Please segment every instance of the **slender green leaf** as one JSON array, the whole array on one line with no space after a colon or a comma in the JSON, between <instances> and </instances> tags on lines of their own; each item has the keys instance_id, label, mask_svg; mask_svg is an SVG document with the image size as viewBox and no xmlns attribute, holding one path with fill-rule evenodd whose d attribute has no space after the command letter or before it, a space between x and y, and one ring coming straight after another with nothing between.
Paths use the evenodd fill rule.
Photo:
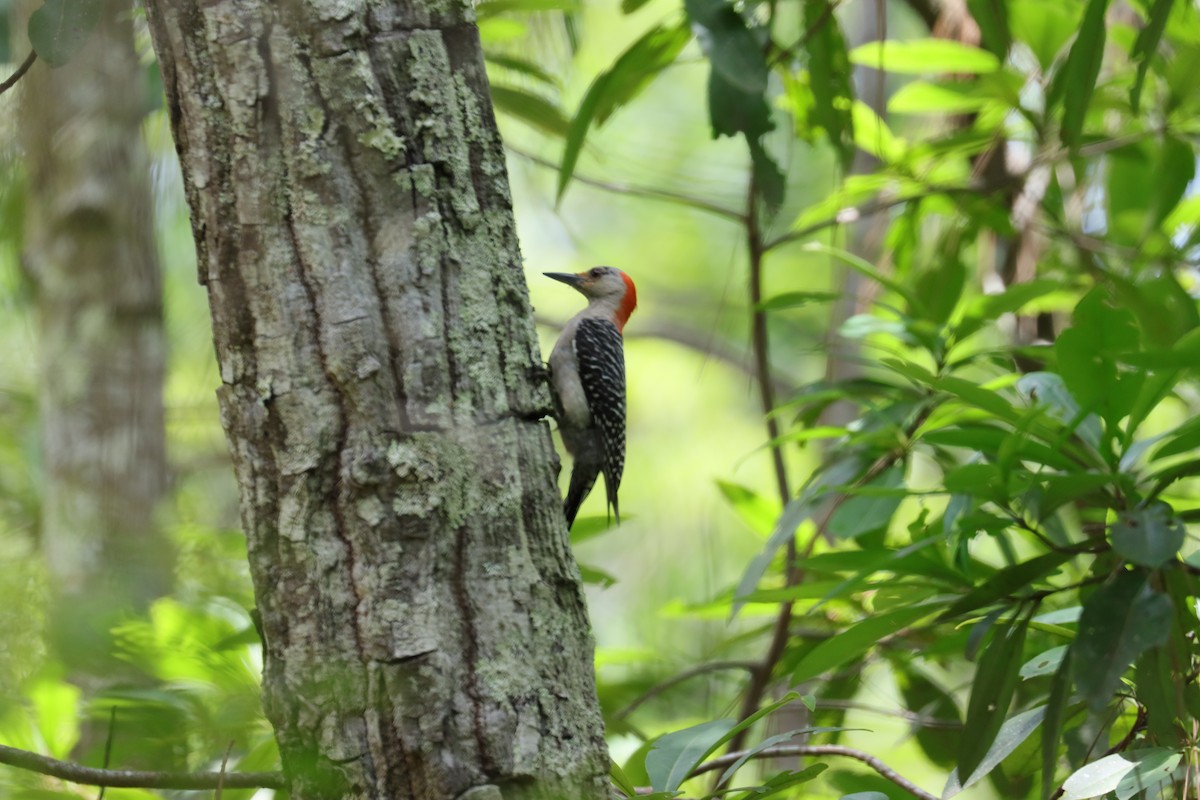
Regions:
<instances>
[{"instance_id":1,"label":"slender green leaf","mask_svg":"<svg viewBox=\"0 0 1200 800\"><path fill-rule=\"evenodd\" d=\"M958 755L957 774L973 776L992 747L1005 721L1018 681L1024 643L1030 617L1027 613L1001 630L994 631L992 639L981 654L972 685L962 735L962 744Z\"/></svg>"},{"instance_id":2,"label":"slender green leaf","mask_svg":"<svg viewBox=\"0 0 1200 800\"><path fill-rule=\"evenodd\" d=\"M805 655L795 669L792 676L793 683L802 683L861 656L878 644L881 639L893 635L917 622L934 614L942 607L942 603L928 603L923 605L910 607L868 617L852 625L830 639L823 641Z\"/></svg>"},{"instance_id":3,"label":"slender green leaf","mask_svg":"<svg viewBox=\"0 0 1200 800\"><path fill-rule=\"evenodd\" d=\"M645 765L653 789L657 791L674 791L686 780L693 770L734 725L732 720L718 719L667 734L659 738L646 756Z\"/></svg>"},{"instance_id":4,"label":"slender green leaf","mask_svg":"<svg viewBox=\"0 0 1200 800\"><path fill-rule=\"evenodd\" d=\"M1079 145L1085 118L1099 77L1106 37L1105 14L1110 0L1089 0L1079 32L1063 67L1060 84L1061 88L1054 99L1061 99L1064 107L1061 131L1062 141L1073 149Z\"/></svg>"},{"instance_id":5,"label":"slender green leaf","mask_svg":"<svg viewBox=\"0 0 1200 800\"><path fill-rule=\"evenodd\" d=\"M1044 715L1045 726L1043 730L1041 747L1042 787L1041 797L1045 800L1049 800L1053 792L1060 745L1060 735L1063 728L1071 685L1070 680L1072 652L1068 648L1052 679Z\"/></svg>"},{"instance_id":6,"label":"slender green leaf","mask_svg":"<svg viewBox=\"0 0 1200 800\"><path fill-rule=\"evenodd\" d=\"M561 137L566 136L569 125L561 110L549 100L525 90L507 86L492 84L491 89L492 100L497 110L508 114L550 135Z\"/></svg>"},{"instance_id":7,"label":"slender green leaf","mask_svg":"<svg viewBox=\"0 0 1200 800\"><path fill-rule=\"evenodd\" d=\"M898 73L921 74L947 72L977 74L994 72L1000 68L1001 62L993 53L948 39L929 38L903 41L889 40L871 42L855 47L849 54L850 61L861 66Z\"/></svg>"},{"instance_id":8,"label":"slender green leaf","mask_svg":"<svg viewBox=\"0 0 1200 800\"><path fill-rule=\"evenodd\" d=\"M1153 58L1156 53L1172 9L1174 0L1154 0L1147 22L1140 30L1130 53L1130 60L1138 63L1137 74L1130 96L1133 113L1138 114L1141 96L1146 76Z\"/></svg>"},{"instance_id":9,"label":"slender green leaf","mask_svg":"<svg viewBox=\"0 0 1200 800\"><path fill-rule=\"evenodd\" d=\"M987 775L1033 733L1042 722L1046 711L1046 706L1040 706L1015 715L1004 722L986 753L965 783L960 780L957 768L952 772L942 793L942 800L947 800L973 785Z\"/></svg>"},{"instance_id":10,"label":"slender green leaf","mask_svg":"<svg viewBox=\"0 0 1200 800\"><path fill-rule=\"evenodd\" d=\"M1049 575L1073 557L1073 553L1051 552L1026 560L1005 568L996 573L985 582L957 600L940 616L939 620L952 620L1004 599L1012 598L1019 590L1032 588L1033 584Z\"/></svg>"},{"instance_id":11,"label":"slender green leaf","mask_svg":"<svg viewBox=\"0 0 1200 800\"><path fill-rule=\"evenodd\" d=\"M655 27L642 36L623 53L608 70L596 78L589 88L569 126L559 171L557 197L560 201L573 174L588 131L593 123L601 124L616 110L634 99L659 72L673 62L692 36L687 26L683 23L669 27Z\"/></svg>"},{"instance_id":12,"label":"slender green leaf","mask_svg":"<svg viewBox=\"0 0 1200 800\"><path fill-rule=\"evenodd\" d=\"M1054 673L1058 670L1067 654L1068 646L1064 645L1048 649L1026 662L1019 671L1022 680Z\"/></svg>"}]
</instances>

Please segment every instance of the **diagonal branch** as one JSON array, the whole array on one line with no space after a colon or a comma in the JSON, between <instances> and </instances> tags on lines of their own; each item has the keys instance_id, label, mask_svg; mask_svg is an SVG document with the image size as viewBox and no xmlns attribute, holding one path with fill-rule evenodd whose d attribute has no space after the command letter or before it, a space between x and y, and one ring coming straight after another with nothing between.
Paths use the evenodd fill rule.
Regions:
<instances>
[{"instance_id":1,"label":"diagonal branch","mask_svg":"<svg viewBox=\"0 0 1200 800\"><path fill-rule=\"evenodd\" d=\"M123 788L194 790L216 789L219 785L229 789L263 788L280 789L286 786L281 772L220 773L216 772L202 772L192 773L99 769L48 757L0 744L0 763L77 784Z\"/></svg>"},{"instance_id":2,"label":"diagonal branch","mask_svg":"<svg viewBox=\"0 0 1200 800\"><path fill-rule=\"evenodd\" d=\"M0 95L12 88L25 74L31 67L37 58L36 51L31 50L29 54L26 58L11 76L0 83Z\"/></svg>"}]
</instances>

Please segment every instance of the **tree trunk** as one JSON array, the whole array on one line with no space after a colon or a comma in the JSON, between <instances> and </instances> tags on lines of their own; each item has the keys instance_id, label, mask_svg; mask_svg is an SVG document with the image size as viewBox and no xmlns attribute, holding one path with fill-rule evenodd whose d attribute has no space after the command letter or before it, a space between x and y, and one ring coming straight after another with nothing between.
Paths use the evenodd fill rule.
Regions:
<instances>
[{"instance_id":1,"label":"tree trunk","mask_svg":"<svg viewBox=\"0 0 1200 800\"><path fill-rule=\"evenodd\" d=\"M586 800L606 796L606 753L596 699L586 612L553 480L555 458L543 416L549 406L514 230L503 157L491 109L477 31L468 4L151 0L147 5L192 215L202 282L208 287L221 372L220 406L242 494L242 513L265 642L264 706L274 725L293 798L417 798Z\"/></svg>"},{"instance_id":2,"label":"tree trunk","mask_svg":"<svg viewBox=\"0 0 1200 800\"><path fill-rule=\"evenodd\" d=\"M167 472L162 391L165 355L161 274L156 250L149 183L149 159L140 131L146 108L145 80L134 47L131 4L126 0L105 0L96 31L68 65L52 70L37 62L21 82L20 131L29 174L23 263L36 289L39 324L39 412L45 478L40 528L42 547L58 598L49 630L75 681L89 694L131 677L129 666L111 658L110 628L167 591L172 583L170 549L154 518L164 492ZM97 743L85 733L81 748ZM103 743L104 725L99 726L98 743Z\"/></svg>"}]
</instances>

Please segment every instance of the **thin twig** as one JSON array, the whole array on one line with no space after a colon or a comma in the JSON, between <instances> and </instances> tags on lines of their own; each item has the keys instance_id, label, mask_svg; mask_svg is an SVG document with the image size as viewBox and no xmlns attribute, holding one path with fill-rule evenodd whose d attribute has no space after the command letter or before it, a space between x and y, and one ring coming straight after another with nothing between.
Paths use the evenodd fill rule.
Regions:
<instances>
[{"instance_id":1,"label":"thin twig","mask_svg":"<svg viewBox=\"0 0 1200 800\"><path fill-rule=\"evenodd\" d=\"M752 313L751 339L759 392L769 441L776 484L782 505L786 506L790 500L790 483L783 457L778 418L774 413L774 397L771 376L767 315L763 308L763 269L766 250L758 215L758 185L752 174L747 193L746 233L749 261L749 290ZM793 608L791 600L781 603L767 651L759 665L751 673L738 717L739 721L745 720L757 711L775 668L786 649ZM785 562L785 588L797 585L803 574L793 567L797 554L794 536L786 543ZM750 730L743 728L729 742L730 750L740 750Z\"/></svg>"},{"instance_id":2,"label":"thin twig","mask_svg":"<svg viewBox=\"0 0 1200 800\"><path fill-rule=\"evenodd\" d=\"M880 775L921 800L940 800L937 796L923 790L891 768L879 759L863 751L840 745L782 745L775 747L771 747L750 755L750 751L732 752L712 759L699 766L692 772L692 776L727 768L748 755L754 759L813 756L840 756L850 758L864 763Z\"/></svg>"},{"instance_id":3,"label":"thin twig","mask_svg":"<svg viewBox=\"0 0 1200 800\"><path fill-rule=\"evenodd\" d=\"M35 51L31 50L29 54L13 74L7 79L0 84L0 94L2 94L14 86L26 73L31 68L37 57Z\"/></svg>"},{"instance_id":4,"label":"thin twig","mask_svg":"<svg viewBox=\"0 0 1200 800\"><path fill-rule=\"evenodd\" d=\"M742 669L752 671L757 668L759 662L742 660L730 660L728 661L716 661L698 665L677 674L657 684L644 692L614 715L614 719L623 720L644 703L660 695L671 688L694 677L717 671Z\"/></svg>"},{"instance_id":5,"label":"thin twig","mask_svg":"<svg viewBox=\"0 0 1200 800\"><path fill-rule=\"evenodd\" d=\"M224 787L227 766L229 757L236 740L231 739L228 744L222 760L220 770L218 774L219 778L214 794L214 800L221 800Z\"/></svg>"},{"instance_id":6,"label":"thin twig","mask_svg":"<svg viewBox=\"0 0 1200 800\"><path fill-rule=\"evenodd\" d=\"M741 212L692 196L660 189L632 184L606 181L574 172L572 176L572 180L613 193L673 203L707 212L740 224L745 224L745 217ZM535 164L557 171L560 167L557 163L510 145L505 145L508 151Z\"/></svg>"},{"instance_id":7,"label":"thin twig","mask_svg":"<svg viewBox=\"0 0 1200 800\"><path fill-rule=\"evenodd\" d=\"M213 789L222 784L230 789L261 788L281 789L285 787L283 775L279 772L230 773L223 776L219 773L209 772L188 773L172 772L99 769L48 757L0 744L0 763L77 784L126 788L195 790Z\"/></svg>"},{"instance_id":8,"label":"thin twig","mask_svg":"<svg viewBox=\"0 0 1200 800\"><path fill-rule=\"evenodd\" d=\"M107 770L111 763L112 746L114 739L116 714L117 710L114 705L110 712L110 719L107 734L102 767ZM107 786L102 785L99 790L97 800L103 800L106 792Z\"/></svg>"}]
</instances>

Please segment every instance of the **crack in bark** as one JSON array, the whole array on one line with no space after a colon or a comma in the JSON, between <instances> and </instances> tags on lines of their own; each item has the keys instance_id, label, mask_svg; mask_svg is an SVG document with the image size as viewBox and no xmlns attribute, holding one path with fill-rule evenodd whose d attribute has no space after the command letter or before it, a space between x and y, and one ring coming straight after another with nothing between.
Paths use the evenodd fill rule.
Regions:
<instances>
[{"instance_id":1,"label":"crack in bark","mask_svg":"<svg viewBox=\"0 0 1200 800\"><path fill-rule=\"evenodd\" d=\"M472 727L483 772L489 778L497 773L497 766L487 742L485 721L483 717L483 698L480 690L478 669L479 651L475 621L475 612L471 604L467 584L467 556L469 545L466 526L460 525L456 531L455 554L452 582L455 599L462 622L463 659L466 666L465 690L472 703Z\"/></svg>"}]
</instances>

